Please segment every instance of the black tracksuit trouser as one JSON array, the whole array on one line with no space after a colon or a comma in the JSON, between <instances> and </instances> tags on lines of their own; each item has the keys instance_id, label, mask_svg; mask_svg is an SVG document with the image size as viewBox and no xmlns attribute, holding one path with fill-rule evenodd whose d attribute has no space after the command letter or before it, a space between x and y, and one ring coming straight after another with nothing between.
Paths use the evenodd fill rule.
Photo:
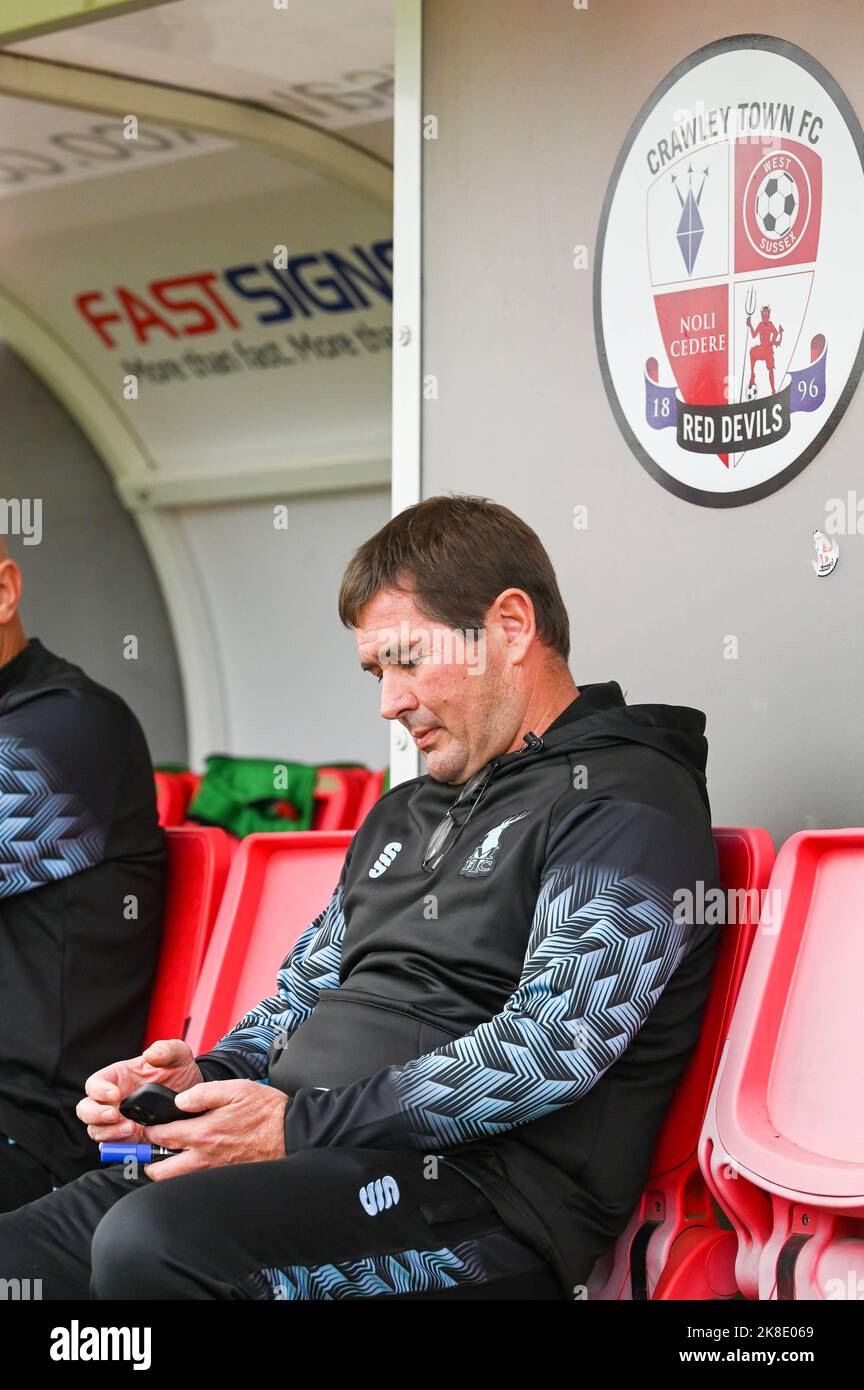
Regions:
<instances>
[{"instance_id":1,"label":"black tracksuit trouser","mask_svg":"<svg viewBox=\"0 0 864 1390\"><path fill-rule=\"evenodd\" d=\"M41 1279L43 1299L178 1299L329 1300L363 1298L564 1299L561 1285L543 1256L515 1237L504 1225L483 1193L439 1154L333 1147L297 1151L280 1160L220 1167L155 1182L118 1164L88 1173L52 1193L0 1217L0 1270L4 1278Z\"/></svg>"},{"instance_id":2,"label":"black tracksuit trouser","mask_svg":"<svg viewBox=\"0 0 864 1390\"><path fill-rule=\"evenodd\" d=\"M42 1162L5 1134L0 1133L0 1212L11 1211L50 1192L61 1183Z\"/></svg>"}]
</instances>

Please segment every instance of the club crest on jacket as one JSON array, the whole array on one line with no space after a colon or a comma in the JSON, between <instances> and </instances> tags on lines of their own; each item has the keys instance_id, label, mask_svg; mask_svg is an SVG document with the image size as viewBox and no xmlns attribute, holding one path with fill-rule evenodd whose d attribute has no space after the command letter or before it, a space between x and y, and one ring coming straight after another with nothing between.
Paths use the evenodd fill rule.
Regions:
<instances>
[{"instance_id":1,"label":"club crest on jacket","mask_svg":"<svg viewBox=\"0 0 864 1390\"><path fill-rule=\"evenodd\" d=\"M459 871L462 876L475 877L487 875L493 870L499 854L501 835L509 826L527 816L530 813L526 810L518 815L508 817L490 830L470 854Z\"/></svg>"}]
</instances>

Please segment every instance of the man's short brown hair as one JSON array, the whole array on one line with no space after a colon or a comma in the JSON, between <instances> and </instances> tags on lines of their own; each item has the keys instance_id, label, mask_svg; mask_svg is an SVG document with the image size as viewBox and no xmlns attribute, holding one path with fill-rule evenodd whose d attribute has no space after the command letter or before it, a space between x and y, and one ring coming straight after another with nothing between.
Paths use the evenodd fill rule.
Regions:
<instances>
[{"instance_id":1,"label":"man's short brown hair","mask_svg":"<svg viewBox=\"0 0 864 1390\"><path fill-rule=\"evenodd\" d=\"M533 601L538 639L568 662L570 649L569 619L549 556L535 532L513 512L485 497L452 494L432 497L403 510L356 550L345 572L339 592L338 612L345 627L358 627L361 610L381 589L392 588L411 594L417 607L429 619L462 631L482 629L488 608L505 588L523 589Z\"/></svg>"}]
</instances>

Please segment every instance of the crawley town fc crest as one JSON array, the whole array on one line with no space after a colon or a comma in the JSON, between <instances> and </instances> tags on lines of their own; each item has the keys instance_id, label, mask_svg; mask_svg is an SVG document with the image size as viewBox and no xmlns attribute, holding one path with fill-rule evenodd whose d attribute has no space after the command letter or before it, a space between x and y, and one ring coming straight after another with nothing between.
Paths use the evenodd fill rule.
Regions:
<instances>
[{"instance_id":1,"label":"crawley town fc crest","mask_svg":"<svg viewBox=\"0 0 864 1390\"><path fill-rule=\"evenodd\" d=\"M739 36L707 46L679 64L649 99L628 135L612 176L600 224L595 273L595 328L607 393L624 436L646 470L676 495L704 505L727 506L753 501L783 486L813 458L836 426L861 373L864 323L864 178L861 128L846 98L828 73L802 50L771 37Z\"/></svg>"}]
</instances>

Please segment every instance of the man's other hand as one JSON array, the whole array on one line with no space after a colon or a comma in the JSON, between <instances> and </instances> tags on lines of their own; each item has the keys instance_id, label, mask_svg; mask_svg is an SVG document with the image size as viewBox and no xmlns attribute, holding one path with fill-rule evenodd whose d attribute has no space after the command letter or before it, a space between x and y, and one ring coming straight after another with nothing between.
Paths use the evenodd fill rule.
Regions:
<instances>
[{"instance_id":1,"label":"man's other hand","mask_svg":"<svg viewBox=\"0 0 864 1390\"><path fill-rule=\"evenodd\" d=\"M203 1080L189 1044L177 1039L155 1041L138 1057L112 1064L91 1075L85 1083L85 1096L76 1107L76 1115L86 1125L90 1137L98 1142L127 1140L132 1144L144 1142L144 1127L124 1118L118 1108L120 1101L146 1083L158 1083L178 1092Z\"/></svg>"}]
</instances>

